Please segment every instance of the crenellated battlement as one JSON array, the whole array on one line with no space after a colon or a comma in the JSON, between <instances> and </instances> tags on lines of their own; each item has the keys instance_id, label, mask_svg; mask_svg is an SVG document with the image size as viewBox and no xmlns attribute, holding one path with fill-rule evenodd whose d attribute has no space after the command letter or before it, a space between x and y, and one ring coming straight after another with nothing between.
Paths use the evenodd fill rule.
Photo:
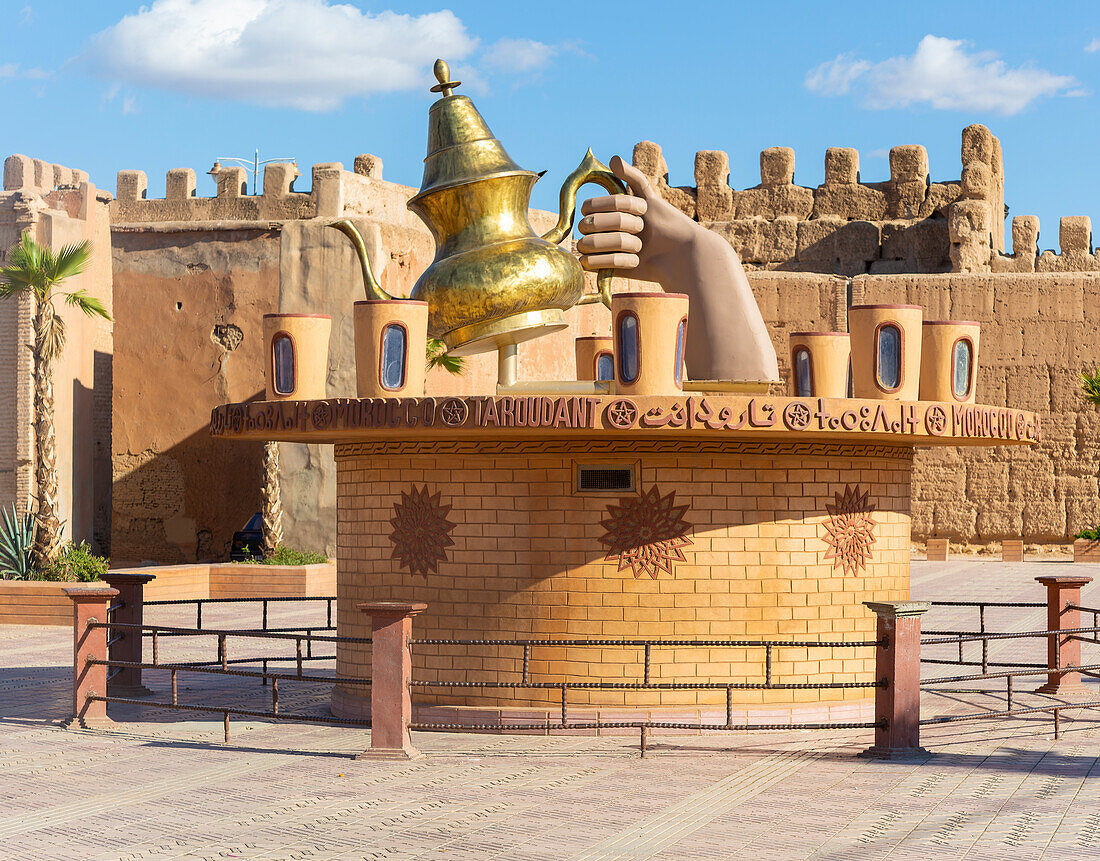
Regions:
<instances>
[{"instance_id":1,"label":"crenellated battlement","mask_svg":"<svg viewBox=\"0 0 1100 861\"><path fill-rule=\"evenodd\" d=\"M1100 250L1093 247L1091 219L1086 216L1061 217L1059 225L1059 253L1049 250L1040 252L1038 245L1040 222L1037 216L1016 216L1012 222L1012 254L994 253L991 260L991 271L996 272L1065 272L1100 271Z\"/></svg>"},{"instance_id":2,"label":"crenellated battlement","mask_svg":"<svg viewBox=\"0 0 1100 861\"><path fill-rule=\"evenodd\" d=\"M363 214L363 197L384 198L405 187L382 181L382 160L370 154L362 154L355 157L354 171L345 171L342 163L334 162L312 165L310 190L297 191L294 186L301 173L294 162L270 164L263 169L262 194L247 194L247 171L241 167L216 165L209 173L215 182L215 197L197 196L197 173L192 168L177 168L167 171L164 198L148 198L148 176L141 170L123 170L118 173L116 198L111 209L111 223L142 223L208 221L276 221L339 216L348 212ZM396 192L402 199L402 208L407 195Z\"/></svg>"},{"instance_id":3,"label":"crenellated battlement","mask_svg":"<svg viewBox=\"0 0 1100 861\"><path fill-rule=\"evenodd\" d=\"M931 181L927 151L920 145L895 146L889 153L890 179L883 182L861 182L859 154L856 149L839 147L826 150L824 182L815 188L795 185L795 152L787 147L771 147L761 152L759 184L742 190L731 186L728 154L717 150L697 152L694 165L695 187L671 187L668 182L668 167L658 143L643 141L634 147L634 164L671 203L729 241L749 267L842 274L952 271L954 261L949 226L951 208L966 199L971 214L1003 204L1003 165L999 141L983 126L973 125L963 131L961 178L942 182ZM1003 227L999 238L989 218L985 265L993 248L1003 248Z\"/></svg>"},{"instance_id":4,"label":"crenellated battlement","mask_svg":"<svg viewBox=\"0 0 1100 861\"><path fill-rule=\"evenodd\" d=\"M4 165L4 191L19 191L44 195L59 189L76 188L89 180L89 174L85 171L69 168L19 154L13 154L6 159Z\"/></svg>"},{"instance_id":5,"label":"crenellated battlement","mask_svg":"<svg viewBox=\"0 0 1100 861\"><path fill-rule=\"evenodd\" d=\"M22 210L28 224L35 220L33 213L37 211L59 213L83 221L92 221L96 205L108 203L110 194L99 190L90 182L86 171L69 168L19 154L6 157L4 164L4 189L0 196L6 208L15 207Z\"/></svg>"}]
</instances>

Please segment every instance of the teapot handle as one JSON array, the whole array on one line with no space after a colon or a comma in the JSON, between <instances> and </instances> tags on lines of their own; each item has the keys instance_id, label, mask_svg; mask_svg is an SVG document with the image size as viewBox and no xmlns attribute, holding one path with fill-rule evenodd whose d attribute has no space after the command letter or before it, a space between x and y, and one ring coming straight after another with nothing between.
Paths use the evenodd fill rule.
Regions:
<instances>
[{"instance_id":1,"label":"teapot handle","mask_svg":"<svg viewBox=\"0 0 1100 861\"><path fill-rule=\"evenodd\" d=\"M550 231L543 235L542 239L555 244L562 242L571 232L575 216L577 192L582 185L590 182L599 185L612 194L629 194L629 189L608 167L597 159L589 149L579 165L565 180L560 190L559 203L559 218L557 224ZM597 283L598 293L582 297L577 304L586 304L601 301L610 309L611 303L611 280L614 270L610 269L602 269L597 272Z\"/></svg>"}]
</instances>

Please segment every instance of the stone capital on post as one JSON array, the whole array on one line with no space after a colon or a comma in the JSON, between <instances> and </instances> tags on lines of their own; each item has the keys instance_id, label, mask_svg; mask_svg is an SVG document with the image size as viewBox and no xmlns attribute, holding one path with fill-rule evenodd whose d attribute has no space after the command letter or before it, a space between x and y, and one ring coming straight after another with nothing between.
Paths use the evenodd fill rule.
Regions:
<instances>
[{"instance_id":1,"label":"stone capital on post","mask_svg":"<svg viewBox=\"0 0 1100 861\"><path fill-rule=\"evenodd\" d=\"M900 602L863 602L877 617L877 637L883 644L878 647L876 663L876 679L886 685L875 690L875 719L884 723L875 729L875 744L862 755L879 758L900 759L929 754L920 744L920 618L932 606L927 602L904 601Z\"/></svg>"},{"instance_id":2,"label":"stone capital on post","mask_svg":"<svg viewBox=\"0 0 1100 861\"><path fill-rule=\"evenodd\" d=\"M412 715L410 684L411 678L411 655L409 649L413 617L427 608L427 604L418 602L383 601L357 604L357 608L371 617L371 748L359 755L359 759L413 759L421 755L412 744L409 731Z\"/></svg>"},{"instance_id":3,"label":"stone capital on post","mask_svg":"<svg viewBox=\"0 0 1100 861\"><path fill-rule=\"evenodd\" d=\"M66 725L94 726L109 723L105 702L87 700L90 695L106 696L108 667L102 664L89 664L90 660L107 661L107 629L103 627L89 628L90 623L106 623L111 602L120 594L117 589L106 586L86 586L82 587L63 587L63 593L73 601L73 713Z\"/></svg>"},{"instance_id":4,"label":"stone capital on post","mask_svg":"<svg viewBox=\"0 0 1100 861\"><path fill-rule=\"evenodd\" d=\"M1065 636L1050 634L1048 638L1048 681L1036 689L1036 693L1063 695L1086 693L1079 672L1064 672L1061 668L1080 666L1080 642L1073 635ZM1072 609L1067 605L1080 605L1081 587L1091 582L1093 578L1082 576L1042 576L1034 578L1047 588L1047 631L1067 630L1080 627L1080 610Z\"/></svg>"},{"instance_id":5,"label":"stone capital on post","mask_svg":"<svg viewBox=\"0 0 1100 861\"><path fill-rule=\"evenodd\" d=\"M143 625L143 589L146 584L155 579L155 575L132 572L109 571L103 578L110 586L118 590L120 607L114 612L111 621L115 623ZM135 663L142 662L143 632L137 629L117 629L112 635L121 639L109 647L110 659ZM138 667L119 668L118 674L108 683L112 696L131 697L149 695L153 692L142 684L142 669Z\"/></svg>"}]
</instances>

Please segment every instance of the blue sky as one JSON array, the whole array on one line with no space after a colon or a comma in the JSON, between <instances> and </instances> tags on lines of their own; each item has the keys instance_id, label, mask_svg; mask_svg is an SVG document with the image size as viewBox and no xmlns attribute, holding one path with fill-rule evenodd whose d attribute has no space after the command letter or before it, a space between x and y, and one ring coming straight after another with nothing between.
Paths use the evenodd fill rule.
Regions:
<instances>
[{"instance_id":1,"label":"blue sky","mask_svg":"<svg viewBox=\"0 0 1100 861\"><path fill-rule=\"evenodd\" d=\"M590 145L604 161L616 153L629 157L634 142L647 138L663 145L673 184L693 184L693 154L701 148L729 152L733 187L757 184L759 150L778 144L796 150L796 183L819 185L827 146L856 146L865 182L888 178L887 150L896 144L921 143L928 148L933 179L958 179L960 130L972 121L986 123L1003 142L1010 213L1040 215L1042 248L1055 248L1060 215L1091 215L1100 226L1097 99L1100 92L1100 26L1093 3L1063 3L1041 11L1032 3L923 2L919 4L768 2L755 4L682 2L428 3L338 4L320 0L156 0L142 5L118 0L5 0L0 5L0 149L88 170L96 184L113 191L117 170L136 167L149 173L151 196L162 196L166 169L192 166L199 175L199 194L214 194L207 171L217 155L294 156L305 175L297 184L307 190L310 164L341 160L349 169L356 153L370 152L383 158L386 179L420 185L432 59L445 56L517 163L550 173L536 186L534 205L554 209L559 184Z\"/></svg>"}]
</instances>

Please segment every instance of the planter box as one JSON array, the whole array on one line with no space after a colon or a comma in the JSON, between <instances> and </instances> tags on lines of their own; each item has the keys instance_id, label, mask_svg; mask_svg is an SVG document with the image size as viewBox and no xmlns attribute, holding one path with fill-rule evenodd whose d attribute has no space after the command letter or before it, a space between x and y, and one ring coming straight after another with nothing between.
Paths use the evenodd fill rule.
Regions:
<instances>
[{"instance_id":1,"label":"planter box","mask_svg":"<svg viewBox=\"0 0 1100 861\"><path fill-rule=\"evenodd\" d=\"M111 570L121 573L153 574L157 578L144 587L143 598L147 601L200 598L239 598L296 596L311 597L332 596L336 594L335 562L299 566L248 565L227 563L199 563ZM72 603L61 590L73 583L37 581L0 581L0 624L41 625L72 625Z\"/></svg>"},{"instance_id":2,"label":"planter box","mask_svg":"<svg viewBox=\"0 0 1100 861\"><path fill-rule=\"evenodd\" d=\"M946 561L948 557L949 545L948 539L930 538L926 542L926 557L928 561Z\"/></svg>"},{"instance_id":3,"label":"planter box","mask_svg":"<svg viewBox=\"0 0 1100 861\"><path fill-rule=\"evenodd\" d=\"M28 581L0 581L0 625L73 625L73 602L61 592L63 587L76 585L71 583Z\"/></svg>"},{"instance_id":4,"label":"planter box","mask_svg":"<svg viewBox=\"0 0 1100 861\"><path fill-rule=\"evenodd\" d=\"M1100 541L1088 539L1075 539L1073 546L1074 558L1073 562L1100 563Z\"/></svg>"},{"instance_id":5,"label":"planter box","mask_svg":"<svg viewBox=\"0 0 1100 861\"><path fill-rule=\"evenodd\" d=\"M1020 562L1024 561L1024 547L1022 539L1004 539L1002 542L1002 561L1007 562Z\"/></svg>"}]
</instances>

